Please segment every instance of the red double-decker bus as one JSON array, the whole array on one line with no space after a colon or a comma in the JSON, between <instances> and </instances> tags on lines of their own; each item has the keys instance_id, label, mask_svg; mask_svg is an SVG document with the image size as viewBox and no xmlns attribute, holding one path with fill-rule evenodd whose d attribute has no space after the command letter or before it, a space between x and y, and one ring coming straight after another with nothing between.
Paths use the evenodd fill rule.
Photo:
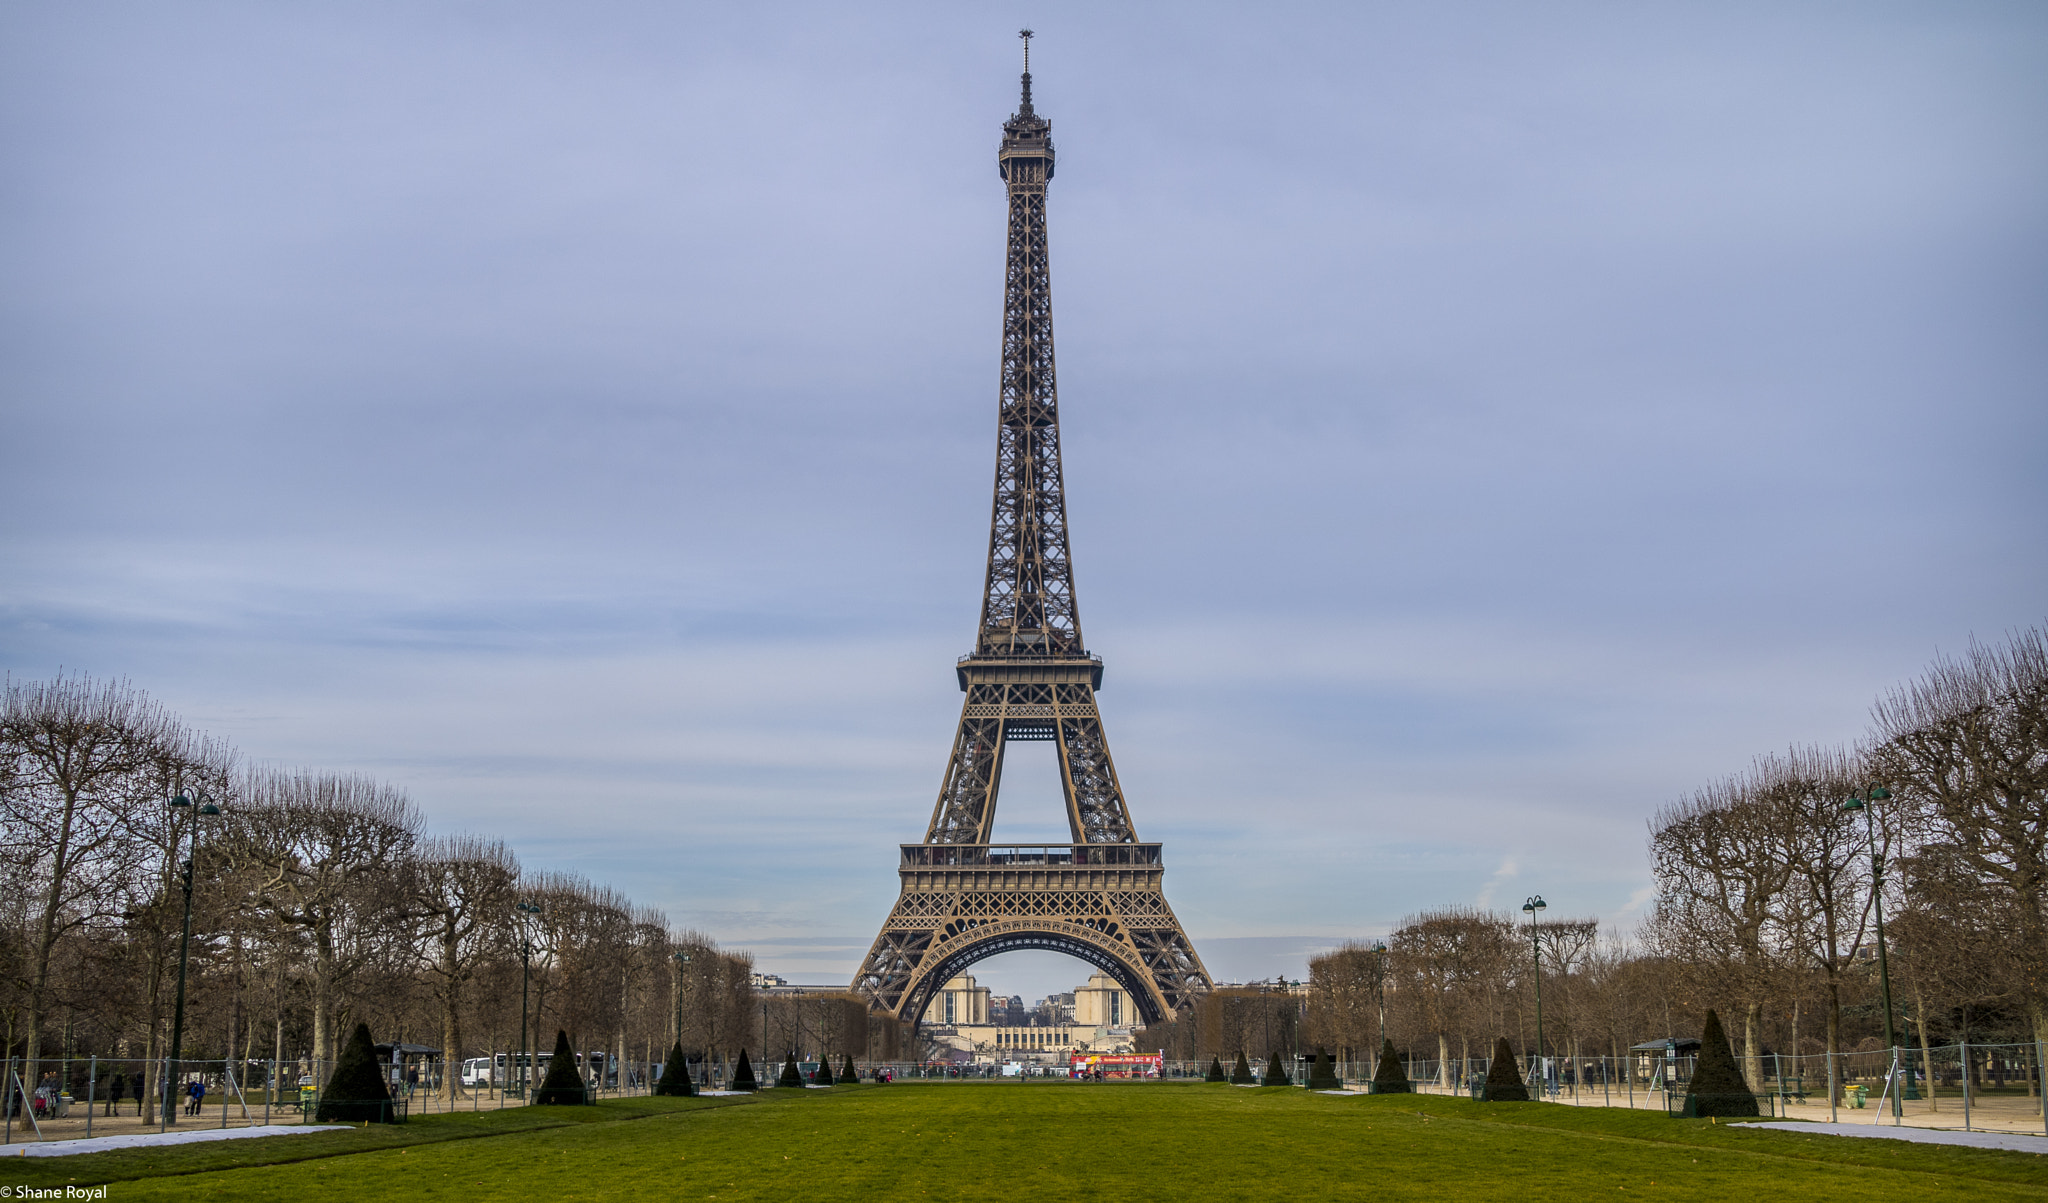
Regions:
<instances>
[{"instance_id":1,"label":"red double-decker bus","mask_svg":"<svg viewBox=\"0 0 2048 1203\"><path fill-rule=\"evenodd\" d=\"M1163 1067L1163 1054L1108 1054L1076 1053L1071 1056L1070 1077L1085 1077L1099 1074L1104 1078L1134 1079L1139 1078L1160 1078Z\"/></svg>"}]
</instances>

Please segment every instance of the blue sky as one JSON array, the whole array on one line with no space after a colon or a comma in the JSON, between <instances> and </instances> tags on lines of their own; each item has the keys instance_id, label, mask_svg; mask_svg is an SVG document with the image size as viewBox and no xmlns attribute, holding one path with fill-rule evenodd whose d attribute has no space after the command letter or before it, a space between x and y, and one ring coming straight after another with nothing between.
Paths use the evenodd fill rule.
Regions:
<instances>
[{"instance_id":1,"label":"blue sky","mask_svg":"<svg viewBox=\"0 0 2048 1203\"><path fill-rule=\"evenodd\" d=\"M1872 698L1942 652L2043 619L2048 479L2048 12L2029 4L782 5L22 4L0 11L0 547L0 668L127 676L255 760L371 771L407 786L438 829L503 835L532 866L581 870L802 980L846 976L894 899L893 845L922 835L959 702L950 666L972 636L988 510L1004 200L992 156L1016 91L1016 28L1034 26L1036 97L1060 148L1049 208L1070 510L1083 629L1107 662L1103 711L1141 836L1167 843L1169 895L1219 977L1299 975L1306 952L1440 903L1549 903L1631 928L1646 896L1645 819L1655 807L1787 743L1857 739ZM1064 838L1048 748L1015 753L997 826L1005 839ZM1072 986L1082 967L1045 958L988 963L984 978L1026 996Z\"/></svg>"}]
</instances>

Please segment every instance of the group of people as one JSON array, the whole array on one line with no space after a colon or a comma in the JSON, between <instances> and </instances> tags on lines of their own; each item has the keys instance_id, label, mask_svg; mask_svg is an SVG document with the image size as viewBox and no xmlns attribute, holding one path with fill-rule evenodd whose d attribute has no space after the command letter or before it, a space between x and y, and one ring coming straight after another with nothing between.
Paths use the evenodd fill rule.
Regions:
<instances>
[{"instance_id":1,"label":"group of people","mask_svg":"<svg viewBox=\"0 0 2048 1203\"><path fill-rule=\"evenodd\" d=\"M55 1113L58 1096L62 1089L54 1072L45 1073L31 1097L31 1104L37 1116L46 1117ZM128 1076L116 1071L103 1082L105 1115L111 1117L120 1114L121 1105L131 1097L131 1084ZM187 1083L183 1090L185 1098L183 1113L187 1115L200 1115L207 1089L202 1079L194 1078ZM139 1072L133 1075L132 1094L138 1118L142 1113L144 1100L144 1075Z\"/></svg>"},{"instance_id":2,"label":"group of people","mask_svg":"<svg viewBox=\"0 0 2048 1203\"><path fill-rule=\"evenodd\" d=\"M54 1070L42 1074L34 1090L24 1095L10 1091L5 1110L15 1115L23 1115L24 1108L38 1120L58 1117L65 1089ZM132 1097L138 1118L144 1113L145 1076L141 1071L132 1075L116 1072L100 1080L95 1101L103 1103L105 1117L119 1116L122 1105ZM187 1081L180 1091L184 1098L183 1115L200 1116L208 1090L202 1078L194 1077ZM310 1084L310 1078L305 1078L301 1084Z\"/></svg>"},{"instance_id":3,"label":"group of people","mask_svg":"<svg viewBox=\"0 0 2048 1203\"><path fill-rule=\"evenodd\" d=\"M105 1115L112 1116L118 1114L119 1107L128 1094L128 1082L123 1074L116 1071L107 1082L107 1099ZM144 1090L142 1076L139 1072L135 1077L134 1099L138 1117L141 1116Z\"/></svg>"}]
</instances>

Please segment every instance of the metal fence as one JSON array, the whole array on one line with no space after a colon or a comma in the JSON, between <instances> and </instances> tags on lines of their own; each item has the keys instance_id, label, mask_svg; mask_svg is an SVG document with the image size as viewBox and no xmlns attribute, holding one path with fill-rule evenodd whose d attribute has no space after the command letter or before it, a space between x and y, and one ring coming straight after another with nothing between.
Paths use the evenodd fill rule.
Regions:
<instances>
[{"instance_id":1,"label":"metal fence","mask_svg":"<svg viewBox=\"0 0 2048 1203\"><path fill-rule=\"evenodd\" d=\"M166 1131L312 1123L322 1089L332 1073L332 1061L184 1060L175 1074L165 1060L91 1057L43 1057L29 1082L22 1058L9 1059L0 1078L0 1144ZM485 1072L466 1082L459 1062L453 1091L444 1089L440 1062L384 1066L397 1117L524 1106L545 1071L545 1061L537 1064L526 1082L515 1072ZM586 1092L592 1099L646 1095L659 1075L660 1064L643 1061L584 1070Z\"/></svg>"},{"instance_id":2,"label":"metal fence","mask_svg":"<svg viewBox=\"0 0 2048 1203\"><path fill-rule=\"evenodd\" d=\"M2048 1134L2048 1116L2043 1115L2044 1049L2038 1044L1963 1044L1924 1048L1914 1047L1796 1056L1768 1053L1752 1064L1736 1059L1765 1114L1830 1121ZM1524 1059L1517 1066L1533 1097L1570 1105L1623 1107L1680 1113L1698 1061L1696 1055L1632 1054L1631 1056ZM1404 1062L1411 1088L1421 1093L1475 1095L1489 1068L1488 1058L1416 1059ZM1372 1077L1372 1067L1361 1063L1341 1067L1346 1087L1362 1088Z\"/></svg>"},{"instance_id":3,"label":"metal fence","mask_svg":"<svg viewBox=\"0 0 2048 1203\"><path fill-rule=\"evenodd\" d=\"M175 1075L164 1061L74 1056L40 1060L32 1083L19 1057L7 1060L0 1092L0 1143L163 1131L311 1122L332 1063L308 1061L185 1061ZM2040 1044L1962 1044L1798 1056L1766 1054L1752 1065L1738 1058L1763 1114L1806 1119L2007 1132L2048 1132L2041 1102L2048 1064ZM1682 1113L1698 1057L1655 1053L1523 1060L1516 1065L1533 1098L1561 1104ZM473 1073L457 1062L453 1090L443 1088L441 1063L388 1065L387 1078L401 1116L524 1107L544 1065L525 1083L493 1057ZM860 1081L959 1082L1067 1077L1064 1064L1024 1064L1009 1072L1001 1065L897 1061L855 1063ZM1417 1093L1475 1097L1491 1065L1486 1057L1405 1060L1406 1078ZM586 1092L594 1099L649 1095L664 1066L639 1060L585 1068ZM691 1062L690 1076L699 1089L728 1089L735 1062ZM1376 1066L1359 1060L1335 1066L1343 1089L1366 1091ZM1157 1080L1182 1081L1205 1078L1210 1061L1164 1061ZM752 1066L758 1087L773 1089L784 1063L771 1060ZM1290 1086L1306 1086L1309 1062L1285 1058ZM1264 1084L1267 1062L1250 1062L1255 1082ZM818 1066L806 1060L799 1069L809 1084Z\"/></svg>"}]
</instances>

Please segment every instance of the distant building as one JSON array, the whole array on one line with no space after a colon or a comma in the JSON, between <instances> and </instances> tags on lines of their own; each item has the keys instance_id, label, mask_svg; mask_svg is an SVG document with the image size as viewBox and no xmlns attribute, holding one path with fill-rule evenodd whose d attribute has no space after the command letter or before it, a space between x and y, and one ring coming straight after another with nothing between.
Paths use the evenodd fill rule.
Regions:
<instances>
[{"instance_id":1,"label":"distant building","mask_svg":"<svg viewBox=\"0 0 2048 1203\"><path fill-rule=\"evenodd\" d=\"M956 976L935 993L923 1016L922 1028L928 1038L955 1056L982 1062L1009 1061L1061 1065L1075 1052L1117 1053L1131 1051L1131 1033L1139 1018L1130 994L1104 973L1095 973L1076 991L1048 996L1027 1010L1021 998L992 999L990 990L968 975Z\"/></svg>"},{"instance_id":2,"label":"distant building","mask_svg":"<svg viewBox=\"0 0 2048 1203\"><path fill-rule=\"evenodd\" d=\"M933 997L925 1012L922 1022L926 1027L939 1026L947 1027L984 1026L990 1024L990 990L977 985L973 976L961 975L950 980Z\"/></svg>"},{"instance_id":3,"label":"distant building","mask_svg":"<svg viewBox=\"0 0 2048 1203\"><path fill-rule=\"evenodd\" d=\"M1090 977L1088 983L1067 997L1072 999L1072 1021L1076 1026L1100 1028L1126 1028L1135 1024L1135 1012L1132 998L1124 989L1105 974L1098 972Z\"/></svg>"}]
</instances>

